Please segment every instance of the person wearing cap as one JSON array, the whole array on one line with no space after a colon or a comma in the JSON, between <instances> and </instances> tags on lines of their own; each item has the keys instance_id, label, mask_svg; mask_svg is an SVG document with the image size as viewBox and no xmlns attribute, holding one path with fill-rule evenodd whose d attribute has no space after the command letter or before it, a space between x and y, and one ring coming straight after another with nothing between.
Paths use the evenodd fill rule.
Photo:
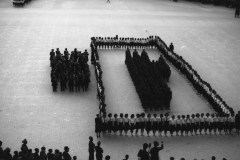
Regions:
<instances>
[{"instance_id":1,"label":"person wearing cap","mask_svg":"<svg viewBox=\"0 0 240 160\"><path fill-rule=\"evenodd\" d=\"M110 160L110 156L108 154L106 157L105 155L105 160Z\"/></svg>"},{"instance_id":2,"label":"person wearing cap","mask_svg":"<svg viewBox=\"0 0 240 160\"><path fill-rule=\"evenodd\" d=\"M159 153L159 151L163 149L164 147L163 142L161 142L161 147L159 147L159 143L156 141L154 141L154 147L150 149L151 160L160 160Z\"/></svg>"},{"instance_id":3,"label":"person wearing cap","mask_svg":"<svg viewBox=\"0 0 240 160\"><path fill-rule=\"evenodd\" d=\"M67 146L64 147L63 158L65 160L71 160L72 159L69 153L69 147Z\"/></svg>"},{"instance_id":4,"label":"person wearing cap","mask_svg":"<svg viewBox=\"0 0 240 160\"><path fill-rule=\"evenodd\" d=\"M138 156L138 160L150 160L150 156L148 150L147 152L148 144L146 143L143 144L143 149L140 149L137 155Z\"/></svg>"},{"instance_id":5,"label":"person wearing cap","mask_svg":"<svg viewBox=\"0 0 240 160\"><path fill-rule=\"evenodd\" d=\"M27 140L25 139L21 142L23 143L21 147L21 151L25 154L27 154L28 150L27 144Z\"/></svg>"},{"instance_id":6,"label":"person wearing cap","mask_svg":"<svg viewBox=\"0 0 240 160\"><path fill-rule=\"evenodd\" d=\"M41 147L40 155L40 159L43 160L47 160L46 149L45 147Z\"/></svg>"},{"instance_id":7,"label":"person wearing cap","mask_svg":"<svg viewBox=\"0 0 240 160\"><path fill-rule=\"evenodd\" d=\"M99 141L98 140L97 145L95 148L96 154L96 160L102 160L103 156L103 149L101 147L101 142Z\"/></svg>"},{"instance_id":8,"label":"person wearing cap","mask_svg":"<svg viewBox=\"0 0 240 160\"><path fill-rule=\"evenodd\" d=\"M93 142L93 138L91 135L89 138L89 150L88 148L89 154L89 160L94 160L94 157L95 145Z\"/></svg>"}]
</instances>

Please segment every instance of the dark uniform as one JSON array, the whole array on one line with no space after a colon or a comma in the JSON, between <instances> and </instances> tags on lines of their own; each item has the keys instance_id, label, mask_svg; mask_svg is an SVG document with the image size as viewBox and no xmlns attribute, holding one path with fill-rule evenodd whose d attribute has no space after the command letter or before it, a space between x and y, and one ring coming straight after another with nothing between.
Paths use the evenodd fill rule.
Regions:
<instances>
[{"instance_id":1,"label":"dark uniform","mask_svg":"<svg viewBox=\"0 0 240 160\"><path fill-rule=\"evenodd\" d=\"M90 136L89 139L89 150L88 148L89 154L89 160L94 160L94 156L95 144L93 142L93 137Z\"/></svg>"}]
</instances>

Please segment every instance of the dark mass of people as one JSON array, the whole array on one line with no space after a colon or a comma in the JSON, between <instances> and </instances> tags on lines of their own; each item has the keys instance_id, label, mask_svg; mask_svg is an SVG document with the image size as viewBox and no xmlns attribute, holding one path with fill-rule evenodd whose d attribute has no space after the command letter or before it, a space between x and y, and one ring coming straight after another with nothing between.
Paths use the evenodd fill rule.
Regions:
<instances>
[{"instance_id":1,"label":"dark mass of people","mask_svg":"<svg viewBox=\"0 0 240 160\"><path fill-rule=\"evenodd\" d=\"M216 6L223 6L231 8L235 8L239 6L240 6L240 2L237 0L189 0L187 1L194 2L199 2L203 4L212 4ZM173 0L174 2L178 2L178 0Z\"/></svg>"},{"instance_id":2,"label":"dark mass of people","mask_svg":"<svg viewBox=\"0 0 240 160\"><path fill-rule=\"evenodd\" d=\"M13 0L13 6L16 7L22 7L26 4L30 3L32 0Z\"/></svg>"},{"instance_id":3,"label":"dark mass of people","mask_svg":"<svg viewBox=\"0 0 240 160\"><path fill-rule=\"evenodd\" d=\"M64 151L62 153L61 151L57 149L53 151L53 149L48 149L48 152L44 146L40 148L35 148L34 151L27 146L28 141L25 138L22 142L21 150L20 151L16 151L12 152L14 153L12 156L11 151L12 150L8 147L3 150L2 146L2 142L0 140L0 160L77 160L77 157L75 156L72 157L69 153L69 147L67 146L64 147Z\"/></svg>"},{"instance_id":4,"label":"dark mass of people","mask_svg":"<svg viewBox=\"0 0 240 160\"><path fill-rule=\"evenodd\" d=\"M172 44L168 47L162 39L158 36L150 36L147 38L120 38L116 37L107 38L99 37L92 37L90 47L91 45L91 61L95 66L97 72L96 75L101 72L97 69L101 68L99 61L98 49L113 49L117 48L121 49L132 48L157 48L169 62L170 62L186 77L199 94L203 96L209 103L216 112L221 115L234 115L234 110L229 106L226 103L217 93L211 86L211 85L202 79L197 72L192 67L189 63L184 60L182 56L180 56L174 52L174 45ZM97 77L97 82L99 87L104 89L101 78ZM99 111L102 113L106 112L106 106L104 102L104 112ZM105 102L104 101L104 92L103 92L101 101ZM99 88L98 86L98 90L100 90Z\"/></svg>"},{"instance_id":5,"label":"dark mass of people","mask_svg":"<svg viewBox=\"0 0 240 160\"><path fill-rule=\"evenodd\" d=\"M109 135L113 134L126 135L130 134L132 135L135 133L136 136L140 132L142 136L146 133L148 137L151 132L154 137L157 133L161 136L165 136L169 135L171 136L176 135L187 136L207 134L231 134L234 128L239 136L240 124L240 111L235 115L221 115L212 113L212 114L208 113L204 114L205 113L200 113L188 115L171 115L171 117L168 113L162 114L147 114L143 113L139 114L131 114L131 115L120 113L122 114L114 114L108 113L101 116L98 113L95 119L95 132L100 139L102 133L102 135L108 134Z\"/></svg>"},{"instance_id":6,"label":"dark mass of people","mask_svg":"<svg viewBox=\"0 0 240 160\"><path fill-rule=\"evenodd\" d=\"M159 108L163 109L165 108L169 109L171 100L172 98L172 92L171 90L166 83L169 79L171 72L170 68L161 55L159 58L159 60L155 61L150 61L150 60L147 53L143 48L143 50L140 57L136 49L133 52L133 56L131 56L131 53L129 49L127 49L126 54L125 64L126 64L129 72L138 94L143 107L143 108L148 109L155 109Z\"/></svg>"},{"instance_id":7,"label":"dark mass of people","mask_svg":"<svg viewBox=\"0 0 240 160\"><path fill-rule=\"evenodd\" d=\"M60 84L60 91L62 92L69 88L69 92L78 92L82 91L85 92L89 89L88 88L90 81L90 72L88 62L88 53L86 49L83 53L82 53L75 48L70 55L66 47L63 55L60 51L58 47L55 52L53 48L50 53L50 65L52 69L51 72L51 79L53 90L53 92L57 92L58 84Z\"/></svg>"}]
</instances>

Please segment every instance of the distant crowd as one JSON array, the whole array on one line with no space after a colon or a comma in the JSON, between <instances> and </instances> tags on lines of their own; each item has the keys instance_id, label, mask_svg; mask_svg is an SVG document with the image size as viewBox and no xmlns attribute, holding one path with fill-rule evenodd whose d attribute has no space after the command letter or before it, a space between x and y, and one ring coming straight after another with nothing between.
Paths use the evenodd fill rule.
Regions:
<instances>
[{"instance_id":1,"label":"distant crowd","mask_svg":"<svg viewBox=\"0 0 240 160\"><path fill-rule=\"evenodd\" d=\"M158 133L159 136L164 136L171 135L169 136L177 135L175 136L182 135L189 136L207 134L214 134L212 135L221 134L232 134L233 128L239 136L240 124L240 111L235 115L222 115L211 113L213 114L206 113L186 115L169 115L168 113L164 114L144 114L146 113L138 114L131 114L131 115L120 113L122 114L103 114L101 117L98 113L95 119L95 130L97 137L101 138L101 135L108 134L110 135L119 133L119 135L125 135L132 134L138 135L139 131L143 137L145 131L148 136L152 133L153 137Z\"/></svg>"},{"instance_id":2,"label":"distant crowd","mask_svg":"<svg viewBox=\"0 0 240 160\"><path fill-rule=\"evenodd\" d=\"M68 146L65 146L63 152L57 149L53 151L53 149L48 149L47 151L46 147L36 148L35 147L34 152L32 149L28 148L27 143L28 143L26 139L25 138L22 142L21 150L19 151L14 151L12 156L11 149L8 147L4 149L3 149L2 145L2 141L0 141L0 160L77 160L77 156L72 156L69 154L69 150L70 150ZM144 143L142 149L139 149L138 153L136 153L136 159L141 160L161 160L161 156L160 156L159 152L164 149L164 144L162 141L160 146L158 141L153 141L153 147L151 143ZM88 150L89 156L88 160L103 160L103 155L104 151L102 147L101 148L101 143L102 142L98 141L96 146L93 140L93 137L90 136L89 139ZM129 155L127 153L124 157L120 157L117 159L129 160ZM106 155L104 159L106 160L110 160L111 159L110 155ZM216 156L212 156L211 160L216 160ZM177 160L173 157L170 157L169 160ZM181 158L180 160L185 160L185 158ZM221 159L224 160L228 160L225 158ZM131 159L135 159L135 156L134 158L130 158ZM196 160L198 159L193 159Z\"/></svg>"},{"instance_id":3,"label":"distant crowd","mask_svg":"<svg viewBox=\"0 0 240 160\"><path fill-rule=\"evenodd\" d=\"M60 82L60 88L61 92L65 91L68 87L69 88L69 92L74 92L72 91L78 92L82 91L84 92L88 90L88 88L90 81L90 72L88 62L88 53L86 49L83 53L75 48L74 51L71 51L71 55L68 51L66 47L62 55L58 47L55 52L53 48L50 53L50 66L52 67L51 74L51 80L53 89L53 93L57 91L58 85Z\"/></svg>"},{"instance_id":4,"label":"distant crowd","mask_svg":"<svg viewBox=\"0 0 240 160\"><path fill-rule=\"evenodd\" d=\"M203 4L212 4L216 6L223 6L231 8L235 8L240 6L240 2L237 0L189 0L187 1L194 2L199 2ZM178 2L178 0L173 0L174 2Z\"/></svg>"},{"instance_id":5,"label":"distant crowd","mask_svg":"<svg viewBox=\"0 0 240 160\"><path fill-rule=\"evenodd\" d=\"M29 148L28 148L27 144L28 142L25 138L22 142L21 150L19 151L14 151L12 156L11 149L9 148L8 147L3 150L2 146L2 142L0 140L0 160L77 160L77 157L75 156L72 157L69 153L69 147L67 146L64 147L64 151L62 153L61 151L57 149L53 151L53 149L48 149L47 151L46 147L36 148L33 150Z\"/></svg>"}]
</instances>

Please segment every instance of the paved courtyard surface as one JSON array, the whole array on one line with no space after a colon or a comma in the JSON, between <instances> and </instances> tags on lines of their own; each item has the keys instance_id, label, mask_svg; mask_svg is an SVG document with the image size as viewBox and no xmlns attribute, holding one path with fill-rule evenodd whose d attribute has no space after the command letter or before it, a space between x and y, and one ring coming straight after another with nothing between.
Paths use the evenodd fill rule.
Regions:
<instances>
[{"instance_id":1,"label":"paved courtyard surface","mask_svg":"<svg viewBox=\"0 0 240 160\"><path fill-rule=\"evenodd\" d=\"M96 143L94 132L94 118L98 110L96 95L96 84L93 66L91 66L91 81L89 91L85 93L53 93L50 81L49 53L51 48L59 48L62 52L66 47L70 50L76 49L80 50L89 49L90 37L95 36L115 36L146 37L150 35L158 35L168 44L173 41L177 53L185 58L198 72L204 80L208 81L227 103L236 111L240 110L240 86L239 82L240 76L240 19L234 19L234 10L227 8L183 2L176 3L166 0L112 0L109 5L103 0L36 0L22 8L13 8L10 0L0 0L0 7L0 123L0 139L4 142L3 147L9 147L13 150L20 149L22 139L28 138L30 148L41 147L64 149L65 144L69 146L72 155L77 155L79 159L87 159L88 136L93 135ZM213 154L221 158L225 157L234 160L239 160L240 136L234 135L213 136L207 135L205 136L163 138L155 137L107 136L101 139L104 150L104 155L110 154L113 159L122 159L125 153L129 154L131 159L136 159L138 150L144 142L163 141L167 144L161 154L163 160L173 156L177 158L184 157L188 159L200 158L209 159ZM188 87L184 91L183 87L187 85L181 76L176 73L170 78L178 78L180 84L176 84L176 79L172 81L175 85L173 85L174 94L183 97L173 101L173 114L183 113L194 104L200 107L188 112L204 111L211 112L206 104L198 97L191 98L181 95L190 95L194 92ZM135 104L139 103L133 87L128 102L134 106L132 112L142 109ZM117 108L115 98L108 98L107 103L115 105L110 112L128 111L123 107ZM126 68L121 68L118 79L128 74ZM104 85L109 88L109 94L113 92L111 88L112 84L105 79ZM116 63L121 63L120 59ZM113 70L110 68L106 72Z\"/></svg>"}]
</instances>

